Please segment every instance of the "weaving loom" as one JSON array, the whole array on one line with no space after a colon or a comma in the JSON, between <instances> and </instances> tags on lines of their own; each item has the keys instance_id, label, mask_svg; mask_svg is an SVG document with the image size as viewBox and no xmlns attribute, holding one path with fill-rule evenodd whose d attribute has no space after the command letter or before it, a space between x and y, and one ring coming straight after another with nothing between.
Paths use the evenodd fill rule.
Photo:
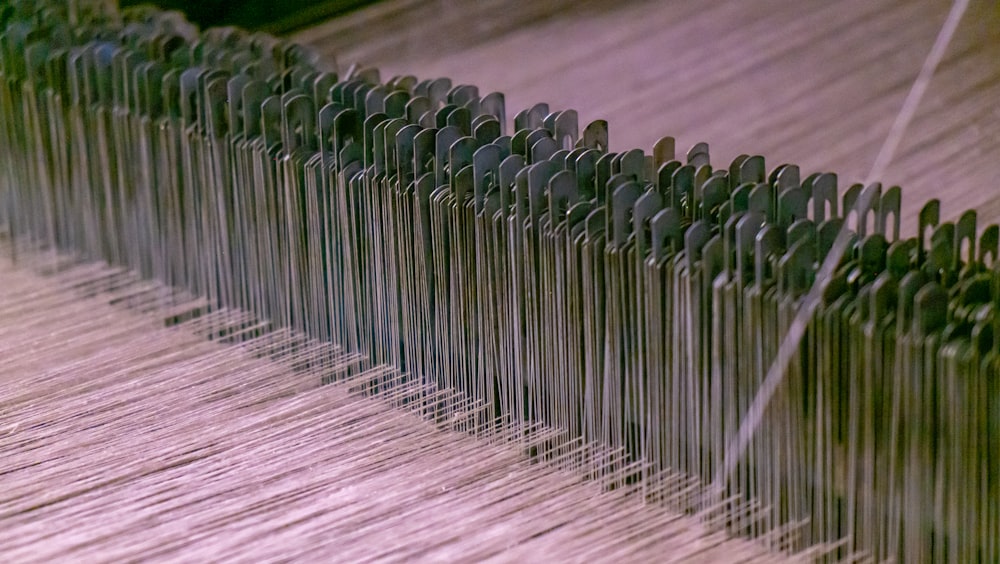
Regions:
<instances>
[{"instance_id":1,"label":"weaving loom","mask_svg":"<svg viewBox=\"0 0 1000 564\"><path fill-rule=\"evenodd\" d=\"M1000 8L994 3L823 2L605 3L425 2L386 1L301 32L290 41L229 29L198 31L177 14L88 3L17 2L3 7L0 190L0 379L0 553L12 560L280 560L921 561L994 562L1000 559L1000 338L997 199L990 188L999 174Z\"/></svg>"}]
</instances>

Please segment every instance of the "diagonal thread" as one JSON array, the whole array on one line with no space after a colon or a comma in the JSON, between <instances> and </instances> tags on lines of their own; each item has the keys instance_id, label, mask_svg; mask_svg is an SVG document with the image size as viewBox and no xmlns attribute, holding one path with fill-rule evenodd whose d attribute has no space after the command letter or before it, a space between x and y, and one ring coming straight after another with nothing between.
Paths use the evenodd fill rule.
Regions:
<instances>
[{"instance_id":1,"label":"diagonal thread","mask_svg":"<svg viewBox=\"0 0 1000 564\"><path fill-rule=\"evenodd\" d=\"M769 368L763 382L726 451L726 456L715 477L713 491L721 491L744 454L759 426L769 402L784 379L788 365L801 343L807 328L838 265L848 248L851 239L846 222L841 228L810 289L781 342L775 359ZM891 162L900 143L964 14L968 8L969 0L956 0L953 5L898 114L877 156L866 181L867 185L882 176ZM864 190L855 204L859 210L869 209L876 191Z\"/></svg>"}]
</instances>

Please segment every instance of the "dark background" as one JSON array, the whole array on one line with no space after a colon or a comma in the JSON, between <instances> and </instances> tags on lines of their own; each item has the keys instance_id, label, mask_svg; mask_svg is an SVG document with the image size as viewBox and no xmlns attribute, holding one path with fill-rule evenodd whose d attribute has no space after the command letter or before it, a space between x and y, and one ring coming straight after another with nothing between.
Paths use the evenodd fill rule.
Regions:
<instances>
[{"instance_id":1,"label":"dark background","mask_svg":"<svg viewBox=\"0 0 1000 564\"><path fill-rule=\"evenodd\" d=\"M153 4L167 10L178 10L184 12L190 21L197 24L202 28L224 25L233 25L253 30L261 30L276 34L285 34L307 26L314 25L325 19L346 13L364 5L371 4L375 0L121 0L120 5L124 7L142 4Z\"/></svg>"}]
</instances>

